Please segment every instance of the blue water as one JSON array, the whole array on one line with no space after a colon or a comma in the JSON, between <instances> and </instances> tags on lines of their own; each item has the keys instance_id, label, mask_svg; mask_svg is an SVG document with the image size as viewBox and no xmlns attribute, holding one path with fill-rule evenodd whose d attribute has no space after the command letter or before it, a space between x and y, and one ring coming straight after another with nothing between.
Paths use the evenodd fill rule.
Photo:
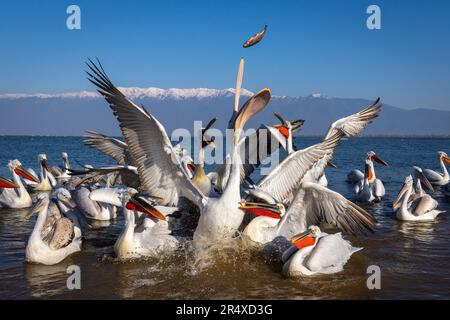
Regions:
<instances>
[{"instance_id":1,"label":"blue water","mask_svg":"<svg viewBox=\"0 0 450 320\"><path fill-rule=\"evenodd\" d=\"M340 274L302 279L286 279L280 275L280 266L270 265L255 253L232 256L216 265L210 270L197 274L186 272L188 261L181 256L165 262L145 261L118 263L109 258L112 254L112 247L123 223L121 216L109 226L101 226L89 231L83 244L83 250L56 266L48 267L23 263L25 245L34 223L25 219L26 210L0 210L0 298L237 298L348 298L352 299L409 298L450 298L450 201L439 191L433 194L441 210L448 210L437 221L426 223L403 223L396 220L390 207L412 165L439 170L437 151L450 152L450 139L355 138L343 141L336 151L333 161L339 168L326 168L330 188L339 192L349 199L353 199L352 191L345 181L347 173L354 168L362 169L366 152L372 150L389 163L389 167L375 166L377 177L384 181L387 194L382 202L364 207L378 219L378 230L368 237L347 237L356 246L363 246L364 250L354 255ZM11 159L18 159L26 166L38 170L37 157L38 153L46 153L50 164L58 166L61 162L60 154L63 150L68 153L73 167L78 167L75 161L96 166L114 163L110 159L95 151L82 145L82 137L0 137L0 176L10 177L6 164ZM83 288L78 291L70 291L65 287L66 267L71 264L80 265L83 273ZM366 270L369 265L378 265L381 269L381 290L368 290L366 286ZM299 149L320 142L319 138L297 137L294 142Z\"/></svg>"}]
</instances>

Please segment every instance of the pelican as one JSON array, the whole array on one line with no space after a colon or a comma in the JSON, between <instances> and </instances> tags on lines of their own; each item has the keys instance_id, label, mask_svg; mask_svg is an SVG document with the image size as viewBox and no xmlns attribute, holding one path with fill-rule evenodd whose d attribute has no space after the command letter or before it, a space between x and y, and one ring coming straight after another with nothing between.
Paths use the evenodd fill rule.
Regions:
<instances>
[{"instance_id":1,"label":"pelican","mask_svg":"<svg viewBox=\"0 0 450 320\"><path fill-rule=\"evenodd\" d=\"M375 102L358 112L349 116L339 119L331 124L324 138L324 140L329 138L338 131L342 133L342 138L347 137L354 137L363 131L367 125L368 125L379 115L381 108L380 98L376 98ZM314 167L309 170L305 175L304 181L315 182L326 187L328 186L328 181L325 174L324 169L327 165L333 167L337 167L330 161L335 149L331 149L329 154L325 155L321 160L316 163Z\"/></svg>"},{"instance_id":2,"label":"pelican","mask_svg":"<svg viewBox=\"0 0 450 320\"><path fill-rule=\"evenodd\" d=\"M204 167L204 149L208 146L215 148L214 137L210 138L206 137L206 133L212 126L217 120L217 118L213 118L207 125L206 127L202 129L200 134L201 138L201 144L199 152L198 164L195 169L195 173L193 177L192 176L192 181L193 185L197 187L201 191L204 196L209 196L211 188L211 181L209 177L205 174ZM182 165L182 168L186 167Z\"/></svg>"},{"instance_id":3,"label":"pelican","mask_svg":"<svg viewBox=\"0 0 450 320\"><path fill-rule=\"evenodd\" d=\"M41 169L39 183L34 185L30 185L34 191L50 191L57 185L56 180L52 174L51 175L50 170L47 162L47 158L45 154L39 154L38 158Z\"/></svg>"},{"instance_id":4,"label":"pelican","mask_svg":"<svg viewBox=\"0 0 450 320\"><path fill-rule=\"evenodd\" d=\"M365 172L363 175L361 171L356 169L350 172L347 177L349 181L354 181L355 177L360 177L361 179L355 184L354 189L356 196L357 202L368 202L379 201L385 194L385 189L382 181L376 178L374 167L374 161L383 165L388 166L387 162L378 157L373 151L369 151L366 158L365 163Z\"/></svg>"},{"instance_id":5,"label":"pelican","mask_svg":"<svg viewBox=\"0 0 450 320\"><path fill-rule=\"evenodd\" d=\"M69 175L70 165L67 152L62 152L63 165L62 167L56 166L50 166L49 169L50 173L57 179L67 179L71 177L72 176Z\"/></svg>"},{"instance_id":6,"label":"pelican","mask_svg":"<svg viewBox=\"0 0 450 320\"><path fill-rule=\"evenodd\" d=\"M139 195L136 190L131 188L123 189L118 189L104 188L92 191L90 195L91 200L102 202L106 204L123 207L123 214L125 218L125 225L114 246L114 250L117 257L121 260L144 257L158 257L162 254L172 252L179 248L180 244L179 239L172 235L166 216L178 208L169 209L164 207L156 206L154 202L150 202Z\"/></svg>"},{"instance_id":7,"label":"pelican","mask_svg":"<svg viewBox=\"0 0 450 320\"><path fill-rule=\"evenodd\" d=\"M263 29L259 32L256 34L252 36L247 40L245 42L243 45L244 48L247 48L252 46L260 42L263 38L267 30L267 25L265 25Z\"/></svg>"},{"instance_id":8,"label":"pelican","mask_svg":"<svg viewBox=\"0 0 450 320\"><path fill-rule=\"evenodd\" d=\"M19 176L27 180L35 182L39 182L39 180L30 172L22 167L22 165L19 160L12 160L7 164L10 170L13 178L13 180L10 184L9 180L3 179L0 184L0 208L15 208L13 209L26 208L31 207L32 203L32 199L24 186Z\"/></svg>"},{"instance_id":9,"label":"pelican","mask_svg":"<svg viewBox=\"0 0 450 320\"><path fill-rule=\"evenodd\" d=\"M37 202L30 211L29 216L36 214L38 215L35 225L27 244L26 249L26 261L28 262L49 265L57 264L73 253L81 250L81 237L77 237L74 232L74 224L68 219L64 217L56 220L51 234L47 234L44 241L42 237L42 231L49 214L49 196L45 193L40 193L37 198Z\"/></svg>"},{"instance_id":10,"label":"pelican","mask_svg":"<svg viewBox=\"0 0 450 320\"><path fill-rule=\"evenodd\" d=\"M93 220L104 221L108 221L117 217L117 211L115 206L102 202L98 202L90 199L91 190L84 186L82 186L71 193L73 201L76 205L77 209L88 218Z\"/></svg>"},{"instance_id":11,"label":"pelican","mask_svg":"<svg viewBox=\"0 0 450 320\"><path fill-rule=\"evenodd\" d=\"M413 179L413 190L412 194L408 200L408 204L416 200L425 196L430 197L425 193L424 188L430 191L434 191L433 187L424 174L422 169L420 167L414 166L411 175ZM401 204L401 198L399 198L393 202L393 208L395 212L400 208ZM422 186L423 183L423 188Z\"/></svg>"},{"instance_id":12,"label":"pelican","mask_svg":"<svg viewBox=\"0 0 450 320\"><path fill-rule=\"evenodd\" d=\"M404 221L427 221L434 220L439 214L443 212L436 209L438 205L437 201L432 198L428 195L424 195L420 197L413 201L410 201L410 197L413 192L413 179L411 175L406 177L404 184L397 197L394 203L401 202L401 207L397 210L396 215L397 219Z\"/></svg>"},{"instance_id":13,"label":"pelican","mask_svg":"<svg viewBox=\"0 0 450 320\"><path fill-rule=\"evenodd\" d=\"M243 235L257 244L265 244L280 236L288 239L300 232L305 231L310 224L316 224L325 223L346 232L355 234L360 233L364 234L374 229L375 225L375 221L370 214L338 193L316 183L308 182L302 182L297 190L293 199L287 211L282 203L278 202L272 197L260 190L256 192L250 190L250 196L257 201L241 201L241 209L242 209L258 216L251 221L243 231Z\"/></svg>"},{"instance_id":14,"label":"pelican","mask_svg":"<svg viewBox=\"0 0 450 320\"><path fill-rule=\"evenodd\" d=\"M432 185L436 187L441 187L446 185L450 180L449 174L448 172L445 164L450 164L450 157L444 152L440 151L439 153L438 151L440 164L442 171L442 173L437 172L430 169L425 169L424 172L425 175Z\"/></svg>"},{"instance_id":15,"label":"pelican","mask_svg":"<svg viewBox=\"0 0 450 320\"><path fill-rule=\"evenodd\" d=\"M352 247L349 241L343 239L341 233L333 234L328 234L321 232L320 228L316 226L310 226L306 232L293 236L291 240L292 246L284 252L282 257L283 267L283 274L289 277L308 276L316 274L332 274L342 271L344 266L350 258L352 254L363 249Z\"/></svg>"}]
</instances>

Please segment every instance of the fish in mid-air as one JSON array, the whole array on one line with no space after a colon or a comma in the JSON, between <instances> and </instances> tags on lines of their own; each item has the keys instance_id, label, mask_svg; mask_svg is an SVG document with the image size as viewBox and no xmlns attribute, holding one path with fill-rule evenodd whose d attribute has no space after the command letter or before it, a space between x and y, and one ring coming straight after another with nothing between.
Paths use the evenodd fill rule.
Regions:
<instances>
[{"instance_id":1,"label":"fish in mid-air","mask_svg":"<svg viewBox=\"0 0 450 320\"><path fill-rule=\"evenodd\" d=\"M244 48L247 48L252 46L260 42L263 38L264 37L267 30L267 25L265 25L263 29L258 33L250 37L243 45Z\"/></svg>"}]
</instances>

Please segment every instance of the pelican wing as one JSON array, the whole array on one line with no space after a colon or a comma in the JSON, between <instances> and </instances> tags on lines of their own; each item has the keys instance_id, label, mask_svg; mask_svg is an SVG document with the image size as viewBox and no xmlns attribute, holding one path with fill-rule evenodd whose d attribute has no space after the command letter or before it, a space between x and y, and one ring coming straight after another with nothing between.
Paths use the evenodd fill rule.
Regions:
<instances>
[{"instance_id":1,"label":"pelican wing","mask_svg":"<svg viewBox=\"0 0 450 320\"><path fill-rule=\"evenodd\" d=\"M411 210L416 216L420 216L427 213L428 212L434 210L438 205L437 201L432 198L432 197L428 195L425 195L413 201L411 205Z\"/></svg>"},{"instance_id":2,"label":"pelican wing","mask_svg":"<svg viewBox=\"0 0 450 320\"><path fill-rule=\"evenodd\" d=\"M289 239L296 234L303 231L310 225L317 225L324 223L331 225L343 231L355 234L360 233L365 234L370 231L373 231L375 227L375 220L370 214L338 193L320 185L315 183L306 182L300 185L288 210L281 220L278 229L278 234L284 236Z\"/></svg>"},{"instance_id":3,"label":"pelican wing","mask_svg":"<svg viewBox=\"0 0 450 320\"><path fill-rule=\"evenodd\" d=\"M357 135L363 131L366 126L372 122L374 118L378 117L381 110L381 103L379 97L375 102L362 110L352 115L340 119L331 124L325 138L326 139L333 135L339 130L343 132L347 137L352 137Z\"/></svg>"},{"instance_id":4,"label":"pelican wing","mask_svg":"<svg viewBox=\"0 0 450 320\"><path fill-rule=\"evenodd\" d=\"M73 237L74 233L74 223L69 219L64 217L57 220L54 231L53 236L50 241L49 244L50 249L55 250L62 248L68 245Z\"/></svg>"},{"instance_id":5,"label":"pelican wing","mask_svg":"<svg viewBox=\"0 0 450 320\"><path fill-rule=\"evenodd\" d=\"M342 135L339 131L338 132L322 142L307 148L294 152L288 156L266 176L261 179L257 184L257 187L271 194L277 201L282 202L288 201L294 191L300 184L306 173L314 167L319 160L325 158L329 155L330 159L332 151L338 144ZM325 166L327 161L322 165Z\"/></svg>"},{"instance_id":6,"label":"pelican wing","mask_svg":"<svg viewBox=\"0 0 450 320\"><path fill-rule=\"evenodd\" d=\"M88 72L89 80L99 88L99 93L103 95L109 104L120 124L120 128L128 146L130 154L136 163L142 187L146 191L152 196L159 197L162 205L176 205L180 196L184 196L200 206L204 196L192 183L183 171L169 138L164 128L157 119L143 108L138 106L121 93L111 82L100 64L96 66L91 60L88 66L92 73Z\"/></svg>"},{"instance_id":7,"label":"pelican wing","mask_svg":"<svg viewBox=\"0 0 450 320\"><path fill-rule=\"evenodd\" d=\"M429 182L433 184L434 183L439 183L443 178L443 176L439 173L433 170L429 169L424 169L423 172L424 176L428 179Z\"/></svg>"},{"instance_id":8,"label":"pelican wing","mask_svg":"<svg viewBox=\"0 0 450 320\"><path fill-rule=\"evenodd\" d=\"M109 156L115 160L119 165L134 164L128 150L128 147L126 143L115 138L110 137L93 131L86 131L85 137L84 144L101 152Z\"/></svg>"}]
</instances>

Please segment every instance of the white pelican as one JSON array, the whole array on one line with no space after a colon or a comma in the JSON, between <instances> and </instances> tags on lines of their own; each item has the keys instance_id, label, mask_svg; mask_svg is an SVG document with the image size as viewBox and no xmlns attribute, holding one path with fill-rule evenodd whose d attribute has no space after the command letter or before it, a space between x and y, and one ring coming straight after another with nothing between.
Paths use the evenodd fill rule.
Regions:
<instances>
[{"instance_id":1,"label":"white pelican","mask_svg":"<svg viewBox=\"0 0 450 320\"><path fill-rule=\"evenodd\" d=\"M360 171L356 169L352 171L348 174L348 181L353 181L357 177L362 178L355 184L354 189L356 196L356 200L359 202L368 202L379 201L385 194L385 189L383 184L381 180L376 178L374 167L374 161L383 165L388 166L387 162L379 158L373 151L369 151L366 158L365 163L365 172L364 174Z\"/></svg>"},{"instance_id":2,"label":"white pelican","mask_svg":"<svg viewBox=\"0 0 450 320\"><path fill-rule=\"evenodd\" d=\"M319 227L315 226L310 226L306 232L293 236L291 240L292 246L284 252L282 257L283 267L283 274L289 277L308 276L316 274L332 274L342 271L344 266L350 258L353 253L362 250L362 248L356 248L351 245L349 241L343 239L341 233L331 234L322 233Z\"/></svg>"},{"instance_id":3,"label":"white pelican","mask_svg":"<svg viewBox=\"0 0 450 320\"><path fill-rule=\"evenodd\" d=\"M424 188L429 191L434 191L433 187L424 174L422 169L414 165L411 175L413 179L413 190L411 195L408 201L409 203L414 201L424 196L427 196L423 188ZM401 205L401 198L397 198L397 201L393 201L393 207L394 211L398 210ZM422 186L423 183L423 187Z\"/></svg>"},{"instance_id":4,"label":"white pelican","mask_svg":"<svg viewBox=\"0 0 450 320\"><path fill-rule=\"evenodd\" d=\"M83 186L71 192L72 199L76 205L77 209L88 218L94 220L104 221L108 221L117 217L117 211L115 206L102 202L98 202L90 199L91 190L84 186Z\"/></svg>"},{"instance_id":5,"label":"white pelican","mask_svg":"<svg viewBox=\"0 0 450 320\"><path fill-rule=\"evenodd\" d=\"M39 180L30 172L22 167L22 165L19 160L12 160L7 164L11 172L13 179L12 184L16 187L7 187L9 183L7 182L10 180L4 180L2 184L0 182L0 208L14 208L14 209L31 207L32 203L32 199L24 186L19 176L23 177L25 179L35 182L39 182Z\"/></svg>"},{"instance_id":6,"label":"white pelican","mask_svg":"<svg viewBox=\"0 0 450 320\"><path fill-rule=\"evenodd\" d=\"M35 185L30 185L34 191L50 191L55 187L57 183L55 178L54 177L50 172L50 170L47 162L47 158L45 154L39 154L38 158L41 170L40 176L39 183Z\"/></svg>"},{"instance_id":7,"label":"white pelican","mask_svg":"<svg viewBox=\"0 0 450 320\"><path fill-rule=\"evenodd\" d=\"M366 233L373 230L375 226L375 221L370 214L338 193L316 183L306 182L302 182L298 188L290 205L286 213L284 205L278 202L269 195L261 196L261 191L254 192L250 190L250 197L257 200L241 201L240 208L258 216L248 223L242 234L254 242L261 244L265 244L280 236L289 239L297 233L305 231L310 224L316 224L325 223L341 230L355 234L358 233Z\"/></svg>"},{"instance_id":8,"label":"white pelican","mask_svg":"<svg viewBox=\"0 0 450 320\"><path fill-rule=\"evenodd\" d=\"M201 144L199 152L198 164L195 168L195 172L192 178L192 183L201 191L204 196L209 196L211 188L211 181L209 177L205 174L204 167L204 158L205 148L208 146L215 148L214 137L210 138L207 137L206 133L212 126L217 120L217 118L213 118L207 125L204 129L203 127L200 134L201 140ZM182 169L184 167L182 163ZM189 167L186 168L189 169Z\"/></svg>"},{"instance_id":9,"label":"white pelican","mask_svg":"<svg viewBox=\"0 0 450 320\"><path fill-rule=\"evenodd\" d=\"M439 153L438 151L440 164L442 172L442 173L437 172L430 169L426 169L424 170L424 174L433 186L437 187L441 187L446 185L450 181L450 177L445 164L450 164L450 157L444 152L440 151Z\"/></svg>"},{"instance_id":10,"label":"white pelican","mask_svg":"<svg viewBox=\"0 0 450 320\"><path fill-rule=\"evenodd\" d=\"M64 217L57 219L51 229L50 233L45 235L45 241L42 236L43 228L48 218L49 204L49 196L45 193L40 193L37 198L37 202L30 211L29 216L36 214L38 215L35 225L27 244L26 249L26 261L33 263L37 263L47 265L53 265L60 262L73 253L81 250L81 237L77 237L74 232L74 224L68 219Z\"/></svg>"},{"instance_id":11,"label":"white pelican","mask_svg":"<svg viewBox=\"0 0 450 320\"><path fill-rule=\"evenodd\" d=\"M92 191L90 195L91 200L106 203L110 205L119 206L123 207L123 214L125 218L125 226L114 246L114 250L118 258L122 260L143 257L158 257L162 254L172 252L179 248L180 243L178 238L172 235L169 226L166 215L173 213L178 208L170 208L157 206L142 197L133 188L121 189L102 188Z\"/></svg>"},{"instance_id":12,"label":"white pelican","mask_svg":"<svg viewBox=\"0 0 450 320\"><path fill-rule=\"evenodd\" d=\"M69 175L70 165L68 157L68 155L66 152L62 152L63 166L50 166L49 169L50 173L57 179L68 179L72 176Z\"/></svg>"},{"instance_id":13,"label":"white pelican","mask_svg":"<svg viewBox=\"0 0 450 320\"><path fill-rule=\"evenodd\" d=\"M379 114L381 110L380 98L377 98L375 102L362 110L356 113L338 120L331 124L324 138L324 140L329 138L337 132L341 132L343 137L354 137L363 131L367 125L371 123ZM327 187L328 183L324 170L325 166L337 167L332 163L330 161L335 149L333 149L325 156L312 168L305 174L304 181L319 183L321 185Z\"/></svg>"},{"instance_id":14,"label":"white pelican","mask_svg":"<svg viewBox=\"0 0 450 320\"><path fill-rule=\"evenodd\" d=\"M405 221L425 221L434 220L439 214L443 212L436 209L438 205L437 201L432 198L429 195L425 194L418 198L413 201L410 201L410 198L413 193L413 179L410 174L405 180L404 184L398 195L396 201L395 199L394 205L399 202L401 202L401 206L397 209L396 215L397 219Z\"/></svg>"},{"instance_id":15,"label":"white pelican","mask_svg":"<svg viewBox=\"0 0 450 320\"><path fill-rule=\"evenodd\" d=\"M90 81L100 88L99 92L106 98L119 122L121 130L129 149L131 155L136 162L143 189L152 197L156 198L160 205L172 206L178 204L180 197L185 197L194 203L200 210L201 214L197 228L194 233L194 240L198 243L205 242L209 244L212 240L230 237L236 232L243 220L244 212L237 207L240 200L240 169L238 152L236 146L239 135L246 122L254 115L265 107L271 98L271 91L266 88L257 93L244 104L232 123L234 130L230 177L224 192L220 198L211 198L204 195L184 173L167 134L164 128L154 116L125 97L109 80L101 65L97 66L91 62L88 66L93 74L89 73Z\"/></svg>"}]
</instances>

